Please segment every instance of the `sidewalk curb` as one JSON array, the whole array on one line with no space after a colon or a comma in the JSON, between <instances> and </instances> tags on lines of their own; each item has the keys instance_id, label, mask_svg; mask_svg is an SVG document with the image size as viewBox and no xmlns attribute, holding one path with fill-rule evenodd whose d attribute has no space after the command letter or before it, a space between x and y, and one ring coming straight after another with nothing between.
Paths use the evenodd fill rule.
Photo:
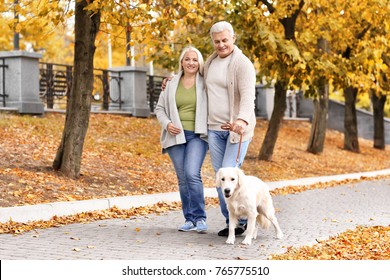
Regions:
<instances>
[{"instance_id":1,"label":"sidewalk curb","mask_svg":"<svg viewBox=\"0 0 390 280\"><path fill-rule=\"evenodd\" d=\"M54 216L62 216L71 215L84 212L109 209L114 206L124 209L128 209L134 207L140 207L155 204L164 201L169 202L180 201L180 197L178 192L144 195L139 195L88 200L64 202L58 202L43 204L0 208L0 223L8 222L10 220L17 222L26 222L36 220L49 220ZM347 179L359 179L363 177L373 177L390 174L390 169L384 169L386 170L339 175L308 178L275 182L266 182L271 190L279 188L283 188L289 186L304 186L323 182L340 181ZM205 188L204 193L205 197L217 197L217 193L215 188Z\"/></svg>"},{"instance_id":2,"label":"sidewalk curb","mask_svg":"<svg viewBox=\"0 0 390 280\"><path fill-rule=\"evenodd\" d=\"M372 177L390 175L390 169L384 169L384 170L356 173L336 175L307 178L303 178L294 180L283 181L277 182L266 182L270 190L292 186L302 186L334 181L342 181L348 179L360 179L363 177Z\"/></svg>"}]
</instances>

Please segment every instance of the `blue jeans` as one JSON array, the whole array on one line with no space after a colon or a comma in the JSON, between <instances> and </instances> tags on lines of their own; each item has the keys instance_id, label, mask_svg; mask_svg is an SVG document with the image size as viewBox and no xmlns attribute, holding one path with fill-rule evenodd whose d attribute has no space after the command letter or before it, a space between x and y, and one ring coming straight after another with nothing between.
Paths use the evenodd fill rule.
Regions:
<instances>
[{"instance_id":1,"label":"blue jeans","mask_svg":"<svg viewBox=\"0 0 390 280\"><path fill-rule=\"evenodd\" d=\"M201 177L201 168L205 158L208 148L207 142L201 139L199 135L191 131L184 130L186 139L186 143L170 147L167 150L175 169L178 181L183 213L186 221L192 221L195 225L198 220L206 220L205 202L203 185Z\"/></svg>"},{"instance_id":2,"label":"blue jeans","mask_svg":"<svg viewBox=\"0 0 390 280\"><path fill-rule=\"evenodd\" d=\"M211 160L214 171L216 174L221 167L236 167L236 160L238 151L239 143L232 144L230 141L230 131L222 131L208 130L208 138ZM229 215L224 196L222 192L221 188L217 188L221 211L226 220L227 225L229 222ZM241 145L240 155L237 167L241 167L248 149L249 144L251 140L243 141ZM239 224L246 224L246 220L239 220Z\"/></svg>"}]
</instances>

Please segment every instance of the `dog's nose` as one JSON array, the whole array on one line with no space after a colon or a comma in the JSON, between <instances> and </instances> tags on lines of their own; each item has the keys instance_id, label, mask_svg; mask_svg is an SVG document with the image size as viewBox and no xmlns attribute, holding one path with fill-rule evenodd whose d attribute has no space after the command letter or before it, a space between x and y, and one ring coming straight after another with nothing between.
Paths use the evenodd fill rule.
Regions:
<instances>
[{"instance_id":1,"label":"dog's nose","mask_svg":"<svg viewBox=\"0 0 390 280\"><path fill-rule=\"evenodd\" d=\"M231 193L230 192L230 190L231 189L228 188L224 189L224 193L227 194Z\"/></svg>"}]
</instances>

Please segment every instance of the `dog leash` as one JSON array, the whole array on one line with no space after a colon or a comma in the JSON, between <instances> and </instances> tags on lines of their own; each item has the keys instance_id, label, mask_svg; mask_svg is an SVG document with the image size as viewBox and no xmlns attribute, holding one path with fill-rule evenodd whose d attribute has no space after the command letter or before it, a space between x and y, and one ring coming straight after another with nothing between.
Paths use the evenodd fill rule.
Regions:
<instances>
[{"instance_id":1,"label":"dog leash","mask_svg":"<svg viewBox=\"0 0 390 280\"><path fill-rule=\"evenodd\" d=\"M241 150L242 138L242 134L240 134L240 138L239 143L238 150L236 158L236 167L238 167L239 161ZM221 125L221 127L222 129L232 131L233 128L233 124L229 122L228 122L225 124Z\"/></svg>"}]
</instances>

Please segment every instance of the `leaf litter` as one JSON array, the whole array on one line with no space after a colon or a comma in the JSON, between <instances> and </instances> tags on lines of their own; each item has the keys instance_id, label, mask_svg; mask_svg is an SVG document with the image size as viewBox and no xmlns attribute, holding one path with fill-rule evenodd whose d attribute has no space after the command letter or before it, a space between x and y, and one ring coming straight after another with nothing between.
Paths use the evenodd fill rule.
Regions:
<instances>
[{"instance_id":1,"label":"leaf litter","mask_svg":"<svg viewBox=\"0 0 390 280\"><path fill-rule=\"evenodd\" d=\"M44 118L29 116L21 116L1 112L0 118L0 207L6 207L63 201L68 201L177 191L177 182L173 167L167 155L162 155L159 143L160 126L154 117L143 119L121 116L92 114L83 152L81 176L78 180L71 180L54 171L51 167L62 133L65 116L61 114L46 114ZM271 161L258 161L257 157L269 122L262 120L258 120L254 137L249 148L243 169L247 174L259 177L265 181L291 180L301 178L372 171L390 168L390 149L380 150L372 148L372 141L359 139L361 153L351 153L343 149L343 133L327 130L324 153L317 155L306 153L306 147L310 132L310 123L302 121L283 121ZM358 227L324 241L320 241L317 245L298 248L288 248L286 254L270 256L274 259L389 259L389 227ZM117 218L124 219L182 209L179 202L170 203L163 202L153 205L128 209L119 209L115 207L106 210L87 212L65 217L54 217L48 221L35 221L27 223L19 223L12 221L0 224L0 233L19 234L40 228L59 227L73 223L87 223L98 220ZM377 179L387 176L379 176L375 178L364 178L323 183L304 186L292 186L271 191L271 195L288 195L312 189L334 187L341 184L348 184L362 180ZM214 174L208 154L202 172L205 187L214 187ZM207 206L218 206L218 201L214 198L206 198Z\"/></svg>"}]
</instances>

